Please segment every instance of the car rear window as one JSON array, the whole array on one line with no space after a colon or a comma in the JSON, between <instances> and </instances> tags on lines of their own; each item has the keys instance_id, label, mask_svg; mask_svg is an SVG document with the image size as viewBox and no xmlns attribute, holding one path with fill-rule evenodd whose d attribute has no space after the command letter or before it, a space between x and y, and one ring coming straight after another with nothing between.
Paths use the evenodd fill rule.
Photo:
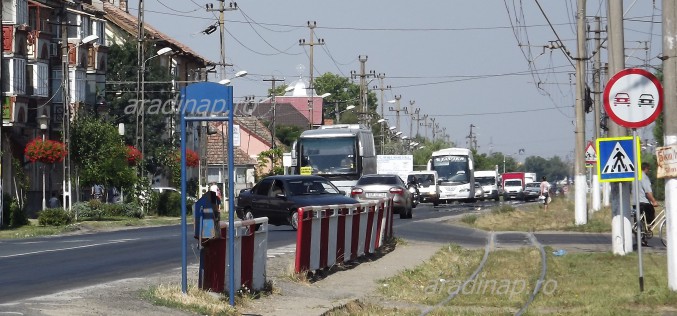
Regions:
<instances>
[{"instance_id":1,"label":"car rear window","mask_svg":"<svg viewBox=\"0 0 677 316\"><path fill-rule=\"evenodd\" d=\"M377 184L398 185L396 177L392 177L388 176L390 177L363 177L358 180L357 185L364 185Z\"/></svg>"}]
</instances>

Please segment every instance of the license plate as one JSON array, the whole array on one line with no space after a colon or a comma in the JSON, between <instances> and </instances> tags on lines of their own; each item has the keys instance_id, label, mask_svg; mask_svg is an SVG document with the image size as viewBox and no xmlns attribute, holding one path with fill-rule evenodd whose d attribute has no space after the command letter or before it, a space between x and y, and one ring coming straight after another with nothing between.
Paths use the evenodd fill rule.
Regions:
<instances>
[{"instance_id":1,"label":"license plate","mask_svg":"<svg viewBox=\"0 0 677 316\"><path fill-rule=\"evenodd\" d=\"M366 193L366 197L371 198L381 198L386 197L386 193Z\"/></svg>"}]
</instances>

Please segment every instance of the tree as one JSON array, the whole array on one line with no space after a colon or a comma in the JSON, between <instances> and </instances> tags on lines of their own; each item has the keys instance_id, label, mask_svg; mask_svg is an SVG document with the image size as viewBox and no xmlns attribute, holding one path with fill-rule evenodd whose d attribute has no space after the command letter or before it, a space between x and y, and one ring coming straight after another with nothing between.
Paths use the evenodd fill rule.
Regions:
<instances>
[{"instance_id":1,"label":"tree","mask_svg":"<svg viewBox=\"0 0 677 316\"><path fill-rule=\"evenodd\" d=\"M136 181L136 171L128 165L127 156L127 148L122 142L116 127L99 119L87 116L77 118L72 127L71 138L71 158L77 169L81 185L87 187L97 183L106 186L120 187L125 189L132 188Z\"/></svg>"},{"instance_id":2,"label":"tree","mask_svg":"<svg viewBox=\"0 0 677 316\"><path fill-rule=\"evenodd\" d=\"M295 140L296 141L303 131L304 129L300 127L292 125L276 125L276 138L282 142L285 145L290 148Z\"/></svg>"},{"instance_id":3,"label":"tree","mask_svg":"<svg viewBox=\"0 0 677 316\"><path fill-rule=\"evenodd\" d=\"M360 96L360 89L359 85L351 82L349 78L344 77L331 73L326 73L315 79L314 84L317 94L331 93L331 95L325 98L323 103L324 105L323 118L327 119L336 117L334 116L337 104L339 111L344 111L348 105L356 105L356 111L347 111L341 114L341 123L350 124L358 123L359 118L357 113L363 110L358 108ZM381 117L376 112L378 105L376 95L370 91L367 96L367 112L374 122Z\"/></svg>"}]
</instances>

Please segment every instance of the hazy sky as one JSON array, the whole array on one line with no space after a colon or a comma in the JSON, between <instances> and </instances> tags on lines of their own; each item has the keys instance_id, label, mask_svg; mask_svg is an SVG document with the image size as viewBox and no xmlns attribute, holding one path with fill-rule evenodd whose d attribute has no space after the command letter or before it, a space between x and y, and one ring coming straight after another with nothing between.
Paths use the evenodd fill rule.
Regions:
<instances>
[{"instance_id":1,"label":"hazy sky","mask_svg":"<svg viewBox=\"0 0 677 316\"><path fill-rule=\"evenodd\" d=\"M259 99L264 98L271 83L262 81L274 76L291 83L299 77L298 65L304 65L303 77L308 77L309 59L308 46L299 46L299 39L311 40L307 21L316 21L315 37L324 39L325 45L314 48L315 77L328 72L348 77L351 71L360 71L359 55L368 55L366 70L386 74L385 84L393 87L385 92L385 101L401 94L401 107L420 108L420 113L434 117L460 147L464 147L472 123L481 154L495 151L512 154L524 149L525 155L515 157L520 160L532 155L548 158L557 155L565 159L572 159L574 146L575 61L569 60L561 50L543 48L551 41L561 40L572 56L576 58L576 0L509 0L423 1L379 0L365 1L271 0L243 1L237 3L240 10L225 12L227 34L225 40L227 61L235 66L227 68L228 79L239 70L248 70L249 76L233 80L235 99L254 94ZM187 45L210 60L219 61L218 31L208 36L200 32L217 21L218 13L205 12L205 4L219 5L218 1L192 0L145 0L146 22ZM625 0L626 67L660 66L661 38L661 2ZM588 0L587 13L590 29L595 29L592 16L606 15L606 1ZM593 115L586 115L586 138L591 139ZM409 134L409 119L403 116L401 123L403 134ZM130 13L137 15L138 1L130 0ZM386 117L395 125L395 113L386 110ZM651 131L639 131L643 138L651 137ZM602 52L602 63L607 61L605 48ZM589 55L594 43L588 41ZM377 85L379 80L373 80L369 86ZM602 29L607 24L603 16ZM592 68L588 64L588 79Z\"/></svg>"}]
</instances>

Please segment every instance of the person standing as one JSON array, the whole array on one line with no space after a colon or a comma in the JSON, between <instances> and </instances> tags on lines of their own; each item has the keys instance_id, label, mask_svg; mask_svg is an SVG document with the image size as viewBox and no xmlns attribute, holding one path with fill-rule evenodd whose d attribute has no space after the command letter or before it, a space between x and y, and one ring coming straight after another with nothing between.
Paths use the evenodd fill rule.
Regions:
<instances>
[{"instance_id":1,"label":"person standing","mask_svg":"<svg viewBox=\"0 0 677 316\"><path fill-rule=\"evenodd\" d=\"M546 176L542 176L542 181L540 184L540 195L544 197L543 201L544 205L544 210L547 211L547 209L549 202L549 196L550 186L549 182L547 182Z\"/></svg>"},{"instance_id":2,"label":"person standing","mask_svg":"<svg viewBox=\"0 0 677 316\"><path fill-rule=\"evenodd\" d=\"M94 184L92 187L92 189L91 194L94 199L102 200L104 188L103 185L99 184Z\"/></svg>"},{"instance_id":3,"label":"person standing","mask_svg":"<svg viewBox=\"0 0 677 316\"><path fill-rule=\"evenodd\" d=\"M649 170L650 171L651 167L649 163L645 162L641 164L642 178L639 183L639 197L640 211L645 214L647 224L651 224L655 217L655 211L654 207L658 206L658 203L654 197L653 194L651 181L648 175ZM643 235L642 242L642 246L648 246L646 239L645 239ZM633 205L635 201L633 198Z\"/></svg>"},{"instance_id":4,"label":"person standing","mask_svg":"<svg viewBox=\"0 0 677 316\"><path fill-rule=\"evenodd\" d=\"M52 192L52 195L48 202L49 208L59 208L61 205L60 201L57 196L56 192Z\"/></svg>"}]
</instances>

